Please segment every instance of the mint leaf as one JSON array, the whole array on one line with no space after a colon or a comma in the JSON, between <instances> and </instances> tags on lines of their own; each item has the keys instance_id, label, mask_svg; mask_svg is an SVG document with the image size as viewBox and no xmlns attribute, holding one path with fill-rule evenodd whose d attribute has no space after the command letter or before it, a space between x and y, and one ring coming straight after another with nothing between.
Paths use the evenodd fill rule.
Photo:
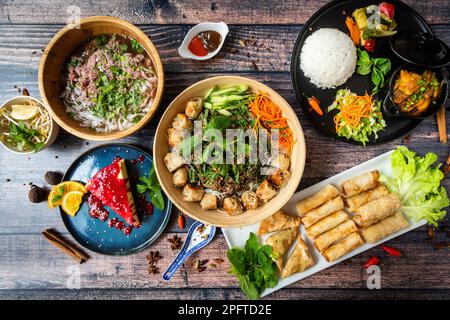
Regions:
<instances>
[{"instance_id":1,"label":"mint leaf","mask_svg":"<svg viewBox=\"0 0 450 320\"><path fill-rule=\"evenodd\" d=\"M143 176L138 179L143 184L137 184L136 189L138 193L143 194L148 192L150 199L151 203L159 210L163 210L165 206L165 203L161 188L155 172L154 167L152 167L149 172L149 176L147 177Z\"/></svg>"},{"instance_id":2,"label":"mint leaf","mask_svg":"<svg viewBox=\"0 0 450 320\"><path fill-rule=\"evenodd\" d=\"M257 299L266 288L274 287L278 282L277 268L275 263L272 258L273 247L266 245L260 246L257 236L253 233L251 233L243 249L239 248L232 248L227 251L227 256L231 265L230 274L235 275L240 283L240 287L249 299Z\"/></svg>"}]
</instances>

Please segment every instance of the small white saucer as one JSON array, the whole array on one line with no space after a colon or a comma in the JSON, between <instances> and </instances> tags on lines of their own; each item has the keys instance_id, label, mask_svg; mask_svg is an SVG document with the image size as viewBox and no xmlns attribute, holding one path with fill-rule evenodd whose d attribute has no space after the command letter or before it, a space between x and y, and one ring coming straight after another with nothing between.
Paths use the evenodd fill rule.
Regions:
<instances>
[{"instance_id":1,"label":"small white saucer","mask_svg":"<svg viewBox=\"0 0 450 320\"><path fill-rule=\"evenodd\" d=\"M220 51L222 47L229 30L228 26L223 22L216 23L208 22L205 22L198 24L191 28L186 35L182 43L178 49L180 56L191 59L198 60L206 60L216 55ZM197 56L192 53L188 48L188 46L192 39L199 33L204 31L208 31L211 30L220 33L221 37L221 42L218 47L215 51L211 52L204 56Z\"/></svg>"}]
</instances>

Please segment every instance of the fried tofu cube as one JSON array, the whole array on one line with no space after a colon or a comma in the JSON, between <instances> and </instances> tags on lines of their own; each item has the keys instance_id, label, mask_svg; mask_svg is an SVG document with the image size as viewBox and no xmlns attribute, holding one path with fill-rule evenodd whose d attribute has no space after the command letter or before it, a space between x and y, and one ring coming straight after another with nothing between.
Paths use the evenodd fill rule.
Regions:
<instances>
[{"instance_id":1,"label":"fried tofu cube","mask_svg":"<svg viewBox=\"0 0 450 320\"><path fill-rule=\"evenodd\" d=\"M205 193L203 196L203 197L200 202L200 204L203 210L212 210L217 209L217 197L214 195L210 193Z\"/></svg>"},{"instance_id":2,"label":"fried tofu cube","mask_svg":"<svg viewBox=\"0 0 450 320\"><path fill-rule=\"evenodd\" d=\"M244 207L248 210L256 209L258 206L258 199L256 193L252 191L244 191L241 196L241 201Z\"/></svg>"},{"instance_id":3,"label":"fried tofu cube","mask_svg":"<svg viewBox=\"0 0 450 320\"><path fill-rule=\"evenodd\" d=\"M223 208L227 213L229 215L238 215L242 213L243 212L241 204L238 199L237 196L233 195L224 199L223 204Z\"/></svg>"},{"instance_id":4,"label":"fried tofu cube","mask_svg":"<svg viewBox=\"0 0 450 320\"><path fill-rule=\"evenodd\" d=\"M186 161L182 156L175 152L168 152L164 158L164 161L168 170L171 172L172 172L184 165L186 162Z\"/></svg>"},{"instance_id":5,"label":"fried tofu cube","mask_svg":"<svg viewBox=\"0 0 450 320\"><path fill-rule=\"evenodd\" d=\"M272 161L271 165L276 168L284 170L288 170L290 166L290 157L284 153L280 152L279 152L277 157L274 159Z\"/></svg>"},{"instance_id":6,"label":"fried tofu cube","mask_svg":"<svg viewBox=\"0 0 450 320\"><path fill-rule=\"evenodd\" d=\"M173 175L173 179L172 179L174 187L182 187L186 185L187 184L188 176L188 171L183 166L175 171Z\"/></svg>"},{"instance_id":7,"label":"fried tofu cube","mask_svg":"<svg viewBox=\"0 0 450 320\"><path fill-rule=\"evenodd\" d=\"M191 130L193 127L193 122L189 119L187 115L182 113L178 113L172 122L172 127L177 130Z\"/></svg>"},{"instance_id":8,"label":"fried tofu cube","mask_svg":"<svg viewBox=\"0 0 450 320\"><path fill-rule=\"evenodd\" d=\"M290 173L288 170L280 169L276 169L276 171L271 175L268 178L274 187L279 188L283 187L287 183L290 178Z\"/></svg>"},{"instance_id":9,"label":"fried tofu cube","mask_svg":"<svg viewBox=\"0 0 450 320\"><path fill-rule=\"evenodd\" d=\"M203 197L204 191L203 187L199 186L194 186L187 184L186 184L183 189L182 193L184 201L190 202L194 202L201 201L202 197Z\"/></svg>"},{"instance_id":10,"label":"fried tofu cube","mask_svg":"<svg viewBox=\"0 0 450 320\"><path fill-rule=\"evenodd\" d=\"M189 118L193 120L197 119L200 114L202 110L203 99L201 97L197 97L188 101L185 108L185 113Z\"/></svg>"},{"instance_id":11,"label":"fried tofu cube","mask_svg":"<svg viewBox=\"0 0 450 320\"><path fill-rule=\"evenodd\" d=\"M167 139L169 146L173 148L177 148L179 144L189 136L189 131L185 130L178 130L173 128L169 128L167 132Z\"/></svg>"},{"instance_id":12,"label":"fried tofu cube","mask_svg":"<svg viewBox=\"0 0 450 320\"><path fill-rule=\"evenodd\" d=\"M259 185L256 191L256 194L258 198L261 202L266 203L271 199L278 193L268 181L266 178L260 185Z\"/></svg>"}]
</instances>

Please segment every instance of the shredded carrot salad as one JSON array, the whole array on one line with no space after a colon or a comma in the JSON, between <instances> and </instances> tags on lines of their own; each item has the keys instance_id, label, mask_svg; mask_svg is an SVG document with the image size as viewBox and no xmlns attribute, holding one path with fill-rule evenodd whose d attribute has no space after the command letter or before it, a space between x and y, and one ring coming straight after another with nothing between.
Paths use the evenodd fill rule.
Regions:
<instances>
[{"instance_id":1,"label":"shredded carrot salad","mask_svg":"<svg viewBox=\"0 0 450 320\"><path fill-rule=\"evenodd\" d=\"M249 104L249 110L256 119L254 127L255 129L259 125L268 130L273 129L279 129L279 135L278 144L281 150L290 155L291 153L293 144L295 143L292 131L288 124L288 120L282 114L280 107L273 102L264 92L256 95L255 99Z\"/></svg>"},{"instance_id":2,"label":"shredded carrot salad","mask_svg":"<svg viewBox=\"0 0 450 320\"><path fill-rule=\"evenodd\" d=\"M339 109L340 111L334 118L335 128L336 126L336 132L338 132L340 128L346 125L356 129L360 125L362 118L369 118L371 115L373 102L372 97L367 92L364 96L350 95L346 97L342 100L342 104Z\"/></svg>"}]
</instances>

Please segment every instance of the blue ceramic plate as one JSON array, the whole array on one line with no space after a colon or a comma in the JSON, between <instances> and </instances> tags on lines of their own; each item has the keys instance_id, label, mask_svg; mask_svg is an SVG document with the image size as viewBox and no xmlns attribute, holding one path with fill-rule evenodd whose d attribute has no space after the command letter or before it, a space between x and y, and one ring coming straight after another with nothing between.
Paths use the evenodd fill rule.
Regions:
<instances>
[{"instance_id":1,"label":"blue ceramic plate","mask_svg":"<svg viewBox=\"0 0 450 320\"><path fill-rule=\"evenodd\" d=\"M71 235L83 246L88 249L99 253L113 255L125 255L135 253L144 249L157 239L167 225L172 207L172 203L165 197L165 207L163 211L155 208L152 215L141 216L142 224L141 228L134 228L128 237L122 231L108 226L107 222L92 218L88 212L89 208L86 202L83 203L75 217L68 216L60 209L62 219ZM112 163L116 155L126 160L127 169L134 193L136 182L140 176L147 176L153 165L153 159L147 152L134 146L122 144L108 144L93 148L77 158L67 171L63 179L64 181L71 180L78 181L85 183L102 168ZM109 213L109 219L114 218L124 221L118 214L105 206ZM144 161L135 163L140 156L144 156Z\"/></svg>"}]
</instances>

